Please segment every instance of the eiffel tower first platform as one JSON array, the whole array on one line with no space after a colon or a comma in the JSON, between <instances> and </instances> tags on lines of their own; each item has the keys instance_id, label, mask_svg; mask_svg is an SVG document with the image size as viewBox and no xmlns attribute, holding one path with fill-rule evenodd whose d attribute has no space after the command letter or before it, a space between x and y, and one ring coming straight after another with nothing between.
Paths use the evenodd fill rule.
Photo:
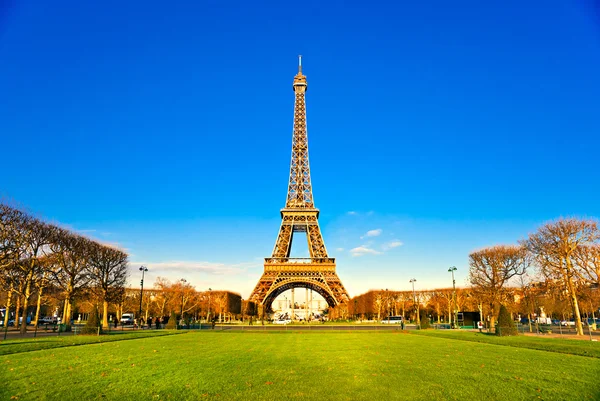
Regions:
<instances>
[{"instance_id":1,"label":"eiffel tower first platform","mask_svg":"<svg viewBox=\"0 0 600 401\"><path fill-rule=\"evenodd\" d=\"M249 298L265 311L271 310L271 304L277 296L289 289L300 288L310 289L320 294L331 307L347 302L349 298L347 292L336 273L335 259L328 256L318 223L319 210L314 206L309 164L305 100L307 85L306 77L302 73L302 65L300 56L298 74L294 77L293 88L295 95L294 120L290 174L286 204L281 211L282 222L271 258L265 258L264 272ZM305 233L308 241L309 258L291 258L290 253L294 233Z\"/></svg>"}]
</instances>

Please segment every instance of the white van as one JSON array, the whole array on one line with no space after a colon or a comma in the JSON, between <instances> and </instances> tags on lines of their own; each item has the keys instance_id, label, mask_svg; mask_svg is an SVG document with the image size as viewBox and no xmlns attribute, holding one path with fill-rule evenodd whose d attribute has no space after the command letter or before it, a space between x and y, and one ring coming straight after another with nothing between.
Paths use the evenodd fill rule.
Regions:
<instances>
[{"instance_id":1,"label":"white van","mask_svg":"<svg viewBox=\"0 0 600 401\"><path fill-rule=\"evenodd\" d=\"M121 319L120 318L120 323L123 325L133 325L134 323L134 314L132 313L123 313Z\"/></svg>"}]
</instances>

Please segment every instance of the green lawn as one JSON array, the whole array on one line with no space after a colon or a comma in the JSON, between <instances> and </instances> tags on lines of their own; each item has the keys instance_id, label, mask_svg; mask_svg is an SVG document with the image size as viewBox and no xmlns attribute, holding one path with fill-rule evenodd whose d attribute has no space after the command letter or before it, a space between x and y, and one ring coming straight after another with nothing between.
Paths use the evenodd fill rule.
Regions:
<instances>
[{"instance_id":1,"label":"green lawn","mask_svg":"<svg viewBox=\"0 0 600 401\"><path fill-rule=\"evenodd\" d=\"M571 400L600 399L600 358L555 352L562 344L543 343L548 339L530 339L545 344L538 349L522 348L517 341L496 344L472 341L477 337L445 338L438 334L415 335L398 332L213 332L209 331L140 338L108 336L112 341L96 343L98 337L76 337L93 341L86 345L55 344L60 348L34 350L31 344L22 352L18 341L5 342L0 345L3 354L0 358L0 399L63 400L79 399L140 400L218 399L227 400L384 400L389 399L408 400ZM576 348L578 341L572 340L569 344ZM596 353L600 345L591 342Z\"/></svg>"}]
</instances>

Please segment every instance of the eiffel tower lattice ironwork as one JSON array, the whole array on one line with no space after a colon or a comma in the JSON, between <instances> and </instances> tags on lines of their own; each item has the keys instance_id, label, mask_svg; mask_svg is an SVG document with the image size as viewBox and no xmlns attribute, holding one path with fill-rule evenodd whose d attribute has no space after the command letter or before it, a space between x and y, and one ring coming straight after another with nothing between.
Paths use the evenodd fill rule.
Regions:
<instances>
[{"instance_id":1,"label":"eiffel tower lattice ironwork","mask_svg":"<svg viewBox=\"0 0 600 401\"><path fill-rule=\"evenodd\" d=\"M302 73L302 65L300 56L298 74L294 77L293 88L295 95L294 120L290 174L286 204L281 211L282 222L271 258L265 258L264 271L249 299L268 310L275 298L286 290L301 287L307 288L317 292L332 306L348 301L349 297L336 272L335 258L329 258L318 223L319 211L314 205L310 174L306 120L305 97L307 86L306 78ZM305 232L308 242L309 258L291 258L290 253L294 233Z\"/></svg>"}]
</instances>

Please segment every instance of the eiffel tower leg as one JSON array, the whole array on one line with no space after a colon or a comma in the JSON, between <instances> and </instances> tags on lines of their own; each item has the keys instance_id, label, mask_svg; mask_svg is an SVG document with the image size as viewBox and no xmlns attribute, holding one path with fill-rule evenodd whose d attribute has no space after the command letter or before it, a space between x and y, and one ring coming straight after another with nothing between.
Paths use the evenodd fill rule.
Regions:
<instances>
[{"instance_id":1,"label":"eiffel tower leg","mask_svg":"<svg viewBox=\"0 0 600 401\"><path fill-rule=\"evenodd\" d=\"M327 252L320 230L318 223L316 222L307 225L307 236L310 254L312 258L327 258Z\"/></svg>"},{"instance_id":2,"label":"eiffel tower leg","mask_svg":"<svg viewBox=\"0 0 600 401\"><path fill-rule=\"evenodd\" d=\"M292 238L292 230L293 226L282 221L277 240L273 251L272 258L288 258L290 254Z\"/></svg>"}]
</instances>

